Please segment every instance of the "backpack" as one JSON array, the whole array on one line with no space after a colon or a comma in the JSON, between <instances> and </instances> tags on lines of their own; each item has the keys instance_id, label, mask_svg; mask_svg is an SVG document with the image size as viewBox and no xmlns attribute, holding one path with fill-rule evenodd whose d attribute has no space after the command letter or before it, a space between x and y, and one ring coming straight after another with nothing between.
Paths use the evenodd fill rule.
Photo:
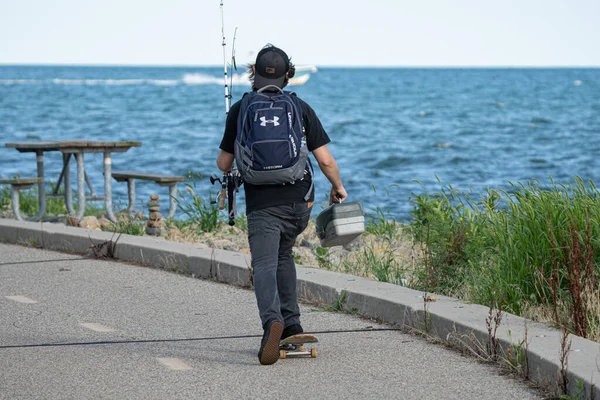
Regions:
<instances>
[{"instance_id":1,"label":"backpack","mask_svg":"<svg viewBox=\"0 0 600 400\"><path fill-rule=\"evenodd\" d=\"M237 167L245 182L256 185L292 184L304 178L306 163L310 163L302 121L302 115L301 104L294 92L282 91L278 86L267 86L257 91L245 94L242 99L237 124L237 135L234 149L234 153ZM277 89L277 92L265 92L268 88Z\"/></svg>"}]
</instances>

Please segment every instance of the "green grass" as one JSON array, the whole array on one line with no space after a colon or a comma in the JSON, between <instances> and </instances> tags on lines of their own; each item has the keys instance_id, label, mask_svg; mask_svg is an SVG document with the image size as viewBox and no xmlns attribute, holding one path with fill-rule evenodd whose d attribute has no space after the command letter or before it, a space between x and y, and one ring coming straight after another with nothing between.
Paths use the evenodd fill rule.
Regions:
<instances>
[{"instance_id":1,"label":"green grass","mask_svg":"<svg viewBox=\"0 0 600 400\"><path fill-rule=\"evenodd\" d=\"M117 218L117 222L106 227L100 227L104 231L114 232L132 235L140 236L145 235L146 221L140 219L136 217L124 217L120 215Z\"/></svg>"},{"instance_id":2,"label":"green grass","mask_svg":"<svg viewBox=\"0 0 600 400\"><path fill-rule=\"evenodd\" d=\"M324 308L325 311L334 312L339 312L344 310L347 300L348 294L346 290L342 290L342 291L338 296L337 294L333 304Z\"/></svg>"},{"instance_id":3,"label":"green grass","mask_svg":"<svg viewBox=\"0 0 600 400\"><path fill-rule=\"evenodd\" d=\"M0 186L0 210L6 210L10 209L11 205L11 191L10 186L6 185L2 185L4 186Z\"/></svg>"},{"instance_id":4,"label":"green grass","mask_svg":"<svg viewBox=\"0 0 600 400\"><path fill-rule=\"evenodd\" d=\"M352 256L339 257L339 261L331 254L329 249L321 247L317 247L315 251L316 258L320 268L336 272L340 272L352 275L371 278L383 282L387 282L402 285L406 275L406 267L401 264L401 262L394 252L388 247L377 247L373 244L368 244L360 250L350 253Z\"/></svg>"},{"instance_id":5,"label":"green grass","mask_svg":"<svg viewBox=\"0 0 600 400\"><path fill-rule=\"evenodd\" d=\"M400 284L405 276L406 269L402 266L392 250L388 247L377 248L371 244L366 246L358 252L354 258L347 258L341 263L343 272L355 275L362 275L374 278L381 282L386 282Z\"/></svg>"},{"instance_id":6,"label":"green grass","mask_svg":"<svg viewBox=\"0 0 600 400\"><path fill-rule=\"evenodd\" d=\"M384 237L391 240L395 237L398 232L398 224L390 214L389 212L379 207L365 213L365 232L375 235ZM386 196L390 197L390 190L400 186L396 184L390 184L385 190ZM377 193L377 189L373 184L372 187L373 192Z\"/></svg>"},{"instance_id":7,"label":"green grass","mask_svg":"<svg viewBox=\"0 0 600 400\"><path fill-rule=\"evenodd\" d=\"M395 220L387 213L386 213L380 207L376 208L374 213L367 213L365 217L366 221L365 232L375 235L384 237L388 239L393 239L397 232L397 224Z\"/></svg>"},{"instance_id":8,"label":"green grass","mask_svg":"<svg viewBox=\"0 0 600 400\"><path fill-rule=\"evenodd\" d=\"M21 190L19 194L20 204L20 210L22 215L33 216L37 214L39 210L38 188L35 186L26 190ZM46 215L64 215L68 214L65 203L64 198L50 198L46 197ZM7 210L11 210L11 187L7 185L0 186L0 209ZM99 216L104 213L103 204L97 205L91 202L87 202L84 215L89 216ZM78 205L75 193L73 197L75 210L77 210ZM53 192L54 188L50 187L46 192L47 195ZM63 191L59 191L59 194L63 194Z\"/></svg>"},{"instance_id":9,"label":"green grass","mask_svg":"<svg viewBox=\"0 0 600 400\"><path fill-rule=\"evenodd\" d=\"M415 288L458 297L477 303L487 305L501 298L506 311L536 319L549 319L554 324L567 327L579 336L600 340L600 293L598 286L600 275L600 194L593 183L575 177L572 183L559 184L552 181L549 187L542 188L537 181L511 184L511 191L489 190L477 200L449 186L432 195L425 193L411 196L413 206L411 226L416 240L421 243L423 256L418 262L413 284Z\"/></svg>"},{"instance_id":10,"label":"green grass","mask_svg":"<svg viewBox=\"0 0 600 400\"><path fill-rule=\"evenodd\" d=\"M198 225L198 228L203 232L213 232L219 227L221 220L221 214L216 204L212 204L210 193L207 200L196 194L196 184L194 175L190 174L190 182L185 184L185 192L179 191L178 191L176 199L178 207L187 218L191 222ZM182 202L186 198L186 194L190 197L191 201L187 203Z\"/></svg>"}]
</instances>

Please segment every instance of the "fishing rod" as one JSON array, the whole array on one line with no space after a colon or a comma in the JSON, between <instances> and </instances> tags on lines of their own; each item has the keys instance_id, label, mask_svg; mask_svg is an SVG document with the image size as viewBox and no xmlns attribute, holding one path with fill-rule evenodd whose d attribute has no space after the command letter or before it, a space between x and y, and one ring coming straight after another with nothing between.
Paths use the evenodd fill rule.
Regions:
<instances>
[{"instance_id":1,"label":"fishing rod","mask_svg":"<svg viewBox=\"0 0 600 400\"><path fill-rule=\"evenodd\" d=\"M230 107L230 101L232 97L230 93L228 84L227 79L227 66L226 45L226 41L224 23L224 19L223 0L221 0L220 5L222 24L222 43L224 66L224 77L225 99L225 104L226 114L228 114Z\"/></svg>"},{"instance_id":2,"label":"fishing rod","mask_svg":"<svg viewBox=\"0 0 600 400\"><path fill-rule=\"evenodd\" d=\"M224 172L221 178L211 176L210 180L213 185L218 181L221 185L221 189L215 201L211 201L211 204L219 203L219 210L223 210L224 206L225 198L227 198L228 208L228 223L231 227L235 225L235 217L237 212L236 207L236 195L239 191L240 186L243 184L243 180L238 170L234 168L228 172Z\"/></svg>"},{"instance_id":3,"label":"fishing rod","mask_svg":"<svg viewBox=\"0 0 600 400\"><path fill-rule=\"evenodd\" d=\"M236 205L236 195L239 191L239 187L243 184L243 180L237 169L233 168L230 171L224 172L221 178L211 176L210 180L213 185L218 181L221 185L221 189L215 201L211 201L211 204L219 203L219 211L224 209L225 198L227 198L228 208L228 224L231 226L235 225ZM223 0L221 0L220 5L222 24L222 42L224 65L225 110L227 115L230 109L230 102L232 97L233 79L233 73L231 71L229 85L227 79L227 58L224 22ZM235 28L233 37L231 63L230 66L232 69L237 70L235 59L235 41L237 32L237 28Z\"/></svg>"}]
</instances>

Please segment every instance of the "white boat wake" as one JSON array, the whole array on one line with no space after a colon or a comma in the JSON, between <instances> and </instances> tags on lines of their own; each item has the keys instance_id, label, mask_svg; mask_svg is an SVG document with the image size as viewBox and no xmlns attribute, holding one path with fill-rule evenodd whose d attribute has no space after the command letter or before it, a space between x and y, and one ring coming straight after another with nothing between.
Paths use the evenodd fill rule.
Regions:
<instances>
[{"instance_id":1,"label":"white boat wake","mask_svg":"<svg viewBox=\"0 0 600 400\"><path fill-rule=\"evenodd\" d=\"M65 78L43 79L0 79L0 85L31 85L42 84L65 85L75 85L96 86L100 85L113 86L138 85L172 86L181 85L223 85L223 77L202 73L188 73L183 75L180 79L145 79L141 78L133 79L73 79ZM291 79L288 86L295 86L304 85L309 79L311 73L315 73L318 69L314 66L301 66L296 68L296 72L307 72ZM251 86L247 72L240 74L232 74L231 83L235 86Z\"/></svg>"}]
</instances>

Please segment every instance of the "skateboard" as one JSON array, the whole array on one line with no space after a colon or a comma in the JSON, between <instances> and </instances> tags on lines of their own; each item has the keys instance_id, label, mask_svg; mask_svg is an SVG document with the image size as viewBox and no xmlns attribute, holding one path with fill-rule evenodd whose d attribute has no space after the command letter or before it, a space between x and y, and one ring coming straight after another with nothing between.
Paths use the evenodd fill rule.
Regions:
<instances>
[{"instance_id":1,"label":"skateboard","mask_svg":"<svg viewBox=\"0 0 600 400\"><path fill-rule=\"evenodd\" d=\"M288 357L296 357L309 356L312 358L316 358L317 354L316 348L312 348L308 350L305 348L304 344L311 343L315 343L319 341L315 336L308 334L297 334L299 335L294 335L280 341L280 358L284 359Z\"/></svg>"}]
</instances>

